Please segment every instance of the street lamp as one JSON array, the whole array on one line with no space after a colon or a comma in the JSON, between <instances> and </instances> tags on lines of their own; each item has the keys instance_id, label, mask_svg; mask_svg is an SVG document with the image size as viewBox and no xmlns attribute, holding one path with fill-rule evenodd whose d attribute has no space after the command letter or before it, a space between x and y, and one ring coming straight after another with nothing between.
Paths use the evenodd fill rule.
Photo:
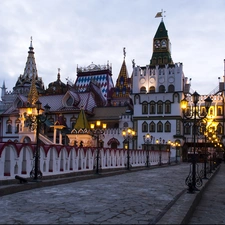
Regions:
<instances>
[{"instance_id":1,"label":"street lamp","mask_svg":"<svg viewBox=\"0 0 225 225\"><path fill-rule=\"evenodd\" d=\"M90 123L91 132L90 132L93 138L97 140L97 147L96 164L96 174L99 174L99 157L100 159L99 152L99 148L101 147L100 144L100 138L103 139L104 139L104 133L107 126L105 123L102 123L101 125L101 121L96 121L96 124L92 123L91 125ZM96 125L96 129L95 127Z\"/></svg>"},{"instance_id":2,"label":"street lamp","mask_svg":"<svg viewBox=\"0 0 225 225\"><path fill-rule=\"evenodd\" d=\"M201 116L197 107L197 104L199 100L199 96L201 96L195 91L192 96L192 100L194 104L194 107L192 108L192 112L190 112L190 114L186 112L188 102L185 97L182 101L181 99L181 107L183 114L184 118L189 119L189 120L193 118L193 133L194 131L193 139L194 147L193 151L192 164L192 173L191 171L186 179L186 184L187 184L189 188L189 192L191 193L195 190L199 190L195 187L197 183L200 187L202 184L202 182L200 177L196 172L196 138L197 126L197 122L201 120L207 116L207 114L212 102L211 98L209 96L204 100L205 102L205 107L206 111L205 115Z\"/></svg>"},{"instance_id":3,"label":"street lamp","mask_svg":"<svg viewBox=\"0 0 225 225\"><path fill-rule=\"evenodd\" d=\"M179 144L176 140L175 145L176 152L174 153L176 153L175 158L176 156L175 162L178 163L178 158L177 160L178 155L178 151L180 147L180 142Z\"/></svg>"},{"instance_id":4,"label":"street lamp","mask_svg":"<svg viewBox=\"0 0 225 225\"><path fill-rule=\"evenodd\" d=\"M123 135L125 142L124 140L125 144L125 149L127 149L127 168L129 171L130 167L130 155L129 150L130 150L129 146L129 142L134 140L135 136L136 136L136 132L130 128L127 129L122 131L122 135Z\"/></svg>"},{"instance_id":5,"label":"street lamp","mask_svg":"<svg viewBox=\"0 0 225 225\"><path fill-rule=\"evenodd\" d=\"M38 100L37 102L36 100L35 106L37 111L37 115L35 115L35 116L28 113L28 114L26 117L26 118L29 123L29 125L32 130L36 129L36 147L34 157L34 165L30 173L30 177L33 178L34 181L38 181L38 177L40 180L42 177L42 173L40 169L40 142L39 138L40 128L41 123L44 123L47 119L47 115L51 107L47 104L44 106L46 115L40 114L39 115L40 111L43 111L42 107L42 103Z\"/></svg>"},{"instance_id":6,"label":"street lamp","mask_svg":"<svg viewBox=\"0 0 225 225\"><path fill-rule=\"evenodd\" d=\"M156 140L156 144L158 144L159 148L159 166L163 165L162 164L162 145L165 145L165 140L160 137L160 138Z\"/></svg>"},{"instance_id":7,"label":"street lamp","mask_svg":"<svg viewBox=\"0 0 225 225\"><path fill-rule=\"evenodd\" d=\"M145 148L147 154L146 155L146 166L149 167L149 145L151 145L153 140L153 136L148 133L147 134L143 136L143 138L144 142L147 147L147 149Z\"/></svg>"}]
</instances>

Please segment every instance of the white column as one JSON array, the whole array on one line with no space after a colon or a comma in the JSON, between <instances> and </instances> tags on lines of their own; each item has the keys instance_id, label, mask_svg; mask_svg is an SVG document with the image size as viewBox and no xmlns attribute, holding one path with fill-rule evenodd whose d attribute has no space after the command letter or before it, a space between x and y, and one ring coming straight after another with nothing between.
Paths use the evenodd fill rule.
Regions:
<instances>
[{"instance_id":1,"label":"white column","mask_svg":"<svg viewBox=\"0 0 225 225\"><path fill-rule=\"evenodd\" d=\"M56 138L57 130L54 126L54 132L53 143L56 144Z\"/></svg>"},{"instance_id":2,"label":"white column","mask_svg":"<svg viewBox=\"0 0 225 225\"><path fill-rule=\"evenodd\" d=\"M62 144L62 134L60 129L59 134L59 144Z\"/></svg>"}]
</instances>

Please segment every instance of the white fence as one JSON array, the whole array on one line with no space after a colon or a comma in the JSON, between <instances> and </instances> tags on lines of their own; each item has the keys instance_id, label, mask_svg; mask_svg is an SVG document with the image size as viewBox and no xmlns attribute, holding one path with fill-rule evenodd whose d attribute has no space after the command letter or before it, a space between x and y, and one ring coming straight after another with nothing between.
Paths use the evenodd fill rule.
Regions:
<instances>
[{"instance_id":1,"label":"white fence","mask_svg":"<svg viewBox=\"0 0 225 225\"><path fill-rule=\"evenodd\" d=\"M40 145L40 169L43 175L43 176L52 175L75 172L95 170L97 158L97 148L78 148L70 146L54 145ZM34 154L36 150L36 145L25 143L4 142L6 143L0 143L0 180L13 179L17 175L25 177L30 177L30 172L34 165ZM127 150L121 149L99 148L99 163L100 169L106 169L125 168L127 165ZM146 166L147 152L144 150L129 150L129 160L131 167L135 167ZM166 151L149 151L149 166L159 164L161 154L161 163L164 164L169 163L170 159L170 153Z\"/></svg>"}]
</instances>

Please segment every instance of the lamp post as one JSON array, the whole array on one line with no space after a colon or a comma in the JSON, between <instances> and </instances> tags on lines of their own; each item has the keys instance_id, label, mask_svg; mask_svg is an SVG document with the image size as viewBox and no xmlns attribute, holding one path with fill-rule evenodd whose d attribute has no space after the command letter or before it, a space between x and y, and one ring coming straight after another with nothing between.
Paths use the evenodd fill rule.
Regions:
<instances>
[{"instance_id":1,"label":"lamp post","mask_svg":"<svg viewBox=\"0 0 225 225\"><path fill-rule=\"evenodd\" d=\"M199 190L195 187L197 183L200 187L202 185L202 181L200 177L196 172L196 137L197 125L197 121L199 121L206 117L212 101L210 97L209 96L204 100L205 102L206 115L201 116L198 109L197 108L197 104L199 100L199 96L201 96L195 91L192 96L192 100L194 104L194 108L193 106L192 111L189 115L186 111L188 102L185 97L182 101L181 99L181 108L183 113L183 117L190 120L191 119L193 119L193 133L194 131L193 138L193 145L194 143L193 149L192 166L192 170L189 171L191 171L186 179L186 184L188 185L189 189L189 193L191 193L195 190Z\"/></svg>"},{"instance_id":2,"label":"lamp post","mask_svg":"<svg viewBox=\"0 0 225 225\"><path fill-rule=\"evenodd\" d=\"M146 155L146 166L149 167L149 145L151 145L153 140L153 136L148 133L147 134L143 136L143 138L144 142L147 147L147 149L145 149L147 154Z\"/></svg>"},{"instance_id":3,"label":"lamp post","mask_svg":"<svg viewBox=\"0 0 225 225\"><path fill-rule=\"evenodd\" d=\"M36 116L32 115L28 115L26 119L28 120L30 125L29 125L31 129L35 129L36 127L36 147L34 157L34 165L30 173L30 177L33 178L34 181L38 181L38 177L40 180L42 177L42 173L40 169L40 145L39 136L40 128L40 124L45 122L47 119L47 115L51 107L47 104L44 106L46 115L40 114L39 114L42 109L42 103L38 100L37 102L36 100L35 106L37 111L37 115Z\"/></svg>"},{"instance_id":4,"label":"lamp post","mask_svg":"<svg viewBox=\"0 0 225 225\"><path fill-rule=\"evenodd\" d=\"M125 149L127 149L127 168L129 171L130 167L130 153L129 142L134 140L135 136L136 136L136 132L130 128L127 129L122 131L122 134L124 138L125 142Z\"/></svg>"},{"instance_id":5,"label":"lamp post","mask_svg":"<svg viewBox=\"0 0 225 225\"><path fill-rule=\"evenodd\" d=\"M159 148L159 166L163 165L162 164L162 145L166 144L165 143L165 140L160 137L160 138L156 140L156 144L158 144Z\"/></svg>"},{"instance_id":6,"label":"lamp post","mask_svg":"<svg viewBox=\"0 0 225 225\"><path fill-rule=\"evenodd\" d=\"M178 158L177 160L178 155L178 151L180 147L180 142L179 144L176 140L175 144L176 152L175 151L176 155L175 154L176 159L175 157L175 162L178 163Z\"/></svg>"},{"instance_id":7,"label":"lamp post","mask_svg":"<svg viewBox=\"0 0 225 225\"><path fill-rule=\"evenodd\" d=\"M97 140L97 146L96 163L96 174L99 174L99 157L100 159L99 153L100 149L98 148L102 147L100 145L100 136L102 140L104 137L104 133L107 125L104 123L101 124L101 121L96 121L96 124L92 123L90 125L92 138Z\"/></svg>"}]
</instances>

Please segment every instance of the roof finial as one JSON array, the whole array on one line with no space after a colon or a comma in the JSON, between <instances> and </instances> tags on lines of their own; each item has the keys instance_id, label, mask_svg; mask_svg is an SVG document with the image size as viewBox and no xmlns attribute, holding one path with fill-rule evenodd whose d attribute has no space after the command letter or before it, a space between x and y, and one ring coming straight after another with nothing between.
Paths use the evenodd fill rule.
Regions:
<instances>
[{"instance_id":1,"label":"roof finial","mask_svg":"<svg viewBox=\"0 0 225 225\"><path fill-rule=\"evenodd\" d=\"M57 79L60 80L60 68L58 68L58 74Z\"/></svg>"},{"instance_id":2,"label":"roof finial","mask_svg":"<svg viewBox=\"0 0 225 225\"><path fill-rule=\"evenodd\" d=\"M32 44L32 37L31 35L30 47L32 48L33 47Z\"/></svg>"},{"instance_id":3,"label":"roof finial","mask_svg":"<svg viewBox=\"0 0 225 225\"><path fill-rule=\"evenodd\" d=\"M126 56L125 46L123 49L124 56L124 60Z\"/></svg>"}]
</instances>

